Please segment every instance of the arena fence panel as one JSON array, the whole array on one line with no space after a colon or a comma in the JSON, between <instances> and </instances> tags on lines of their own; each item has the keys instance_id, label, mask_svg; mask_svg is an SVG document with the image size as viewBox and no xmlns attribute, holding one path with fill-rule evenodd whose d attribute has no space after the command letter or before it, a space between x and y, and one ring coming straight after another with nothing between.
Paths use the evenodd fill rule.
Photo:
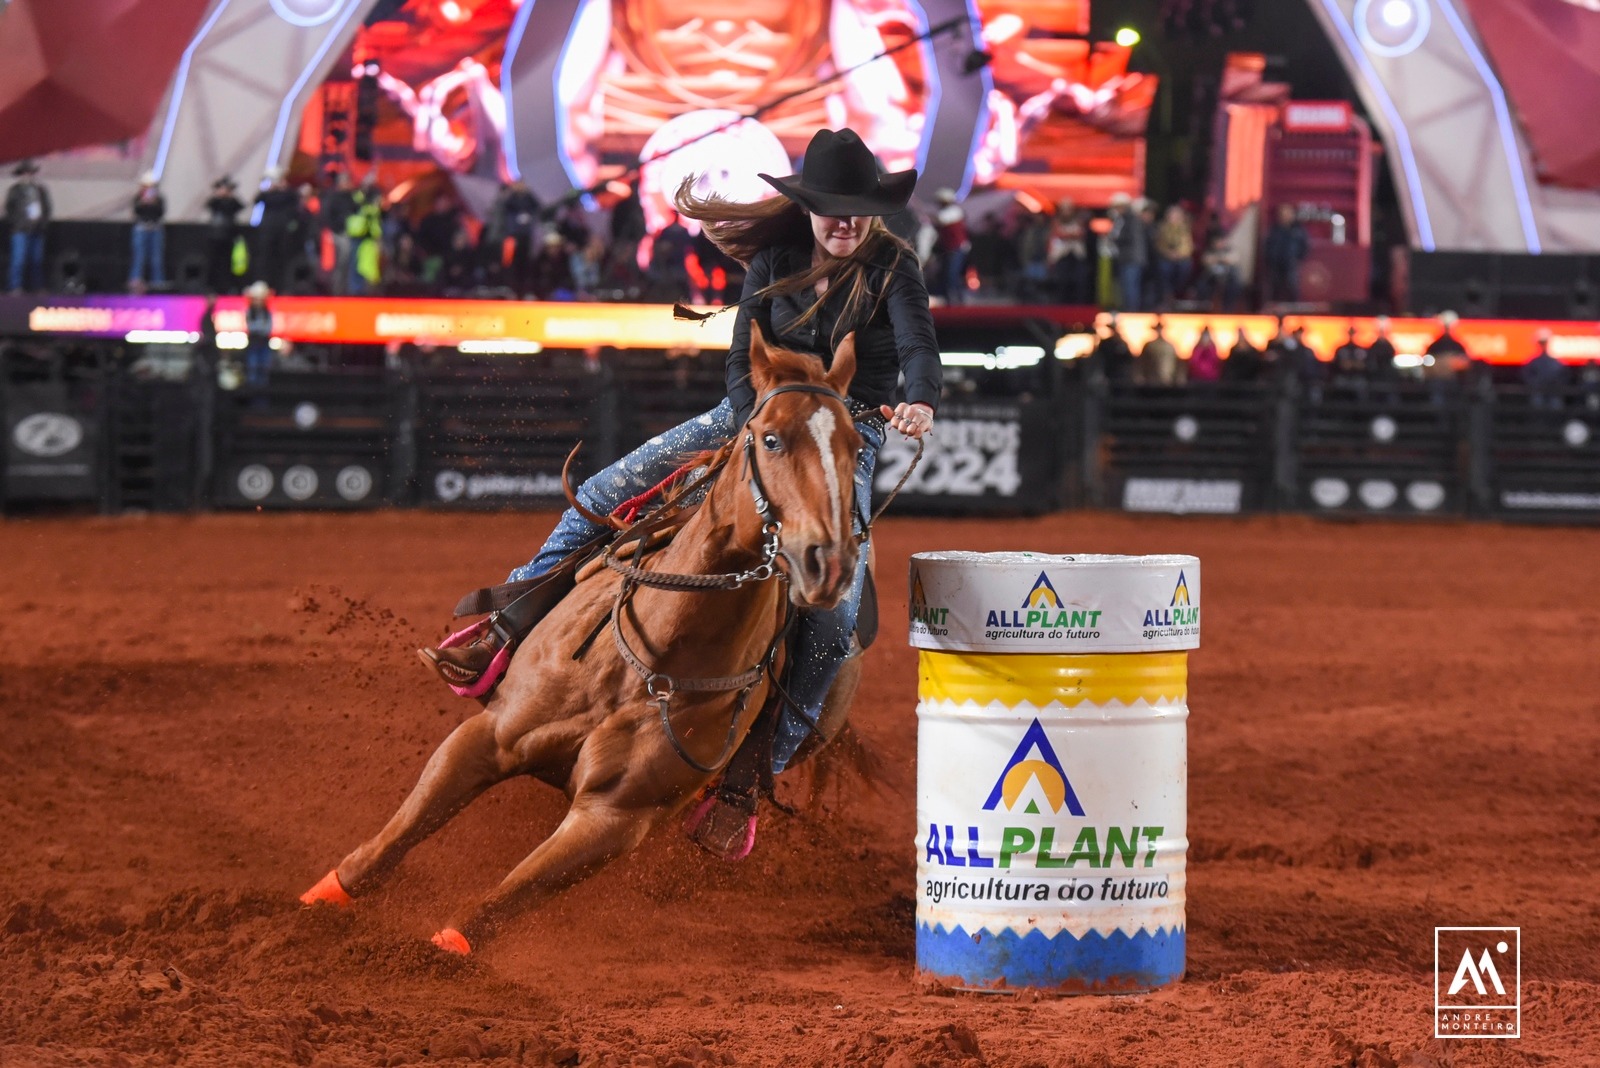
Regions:
<instances>
[{"instance_id":1,"label":"arena fence panel","mask_svg":"<svg viewBox=\"0 0 1600 1068\"><path fill-rule=\"evenodd\" d=\"M538 361L491 359L448 363L423 370L417 381L417 479L419 504L448 507L548 507L565 502L560 479L563 463L575 443L584 442L575 466L574 482L616 457L619 399L609 370L575 354L544 354Z\"/></svg>"},{"instance_id":2,"label":"arena fence panel","mask_svg":"<svg viewBox=\"0 0 1600 1068\"><path fill-rule=\"evenodd\" d=\"M1483 513L1513 518L1572 521L1600 519L1600 391L1573 389L1534 394L1522 389L1504 389L1487 408L1482 432L1487 470L1480 503Z\"/></svg>"},{"instance_id":3,"label":"arena fence panel","mask_svg":"<svg viewBox=\"0 0 1600 1068\"><path fill-rule=\"evenodd\" d=\"M86 344L62 347L18 345L0 352L0 406L5 428L4 463L0 470L0 510L11 511L39 504L93 505L105 511L112 507L107 497L107 391L112 357L104 345Z\"/></svg>"},{"instance_id":4,"label":"arena fence panel","mask_svg":"<svg viewBox=\"0 0 1600 1068\"><path fill-rule=\"evenodd\" d=\"M1299 390L1292 411L1291 448L1287 455L1293 466L1281 486L1288 495L1282 506L1287 510L1346 515L1415 516L1462 513L1465 508L1468 479L1466 433L1469 424L1464 397L1452 388L1421 383L1375 383L1363 388L1330 388L1317 383Z\"/></svg>"},{"instance_id":5,"label":"arena fence panel","mask_svg":"<svg viewBox=\"0 0 1600 1068\"><path fill-rule=\"evenodd\" d=\"M1097 402L1087 422L1084 455L1090 465L1088 503L1144 512L1228 514L1264 510L1274 506L1276 394L1270 387L1253 383L1219 383L1179 387L1103 383L1089 386Z\"/></svg>"},{"instance_id":6,"label":"arena fence panel","mask_svg":"<svg viewBox=\"0 0 1600 1068\"><path fill-rule=\"evenodd\" d=\"M274 372L266 387L217 392L214 425L215 458L212 491L213 505L226 508L295 508L340 509L373 507L388 501L396 488L391 468L402 380L381 370Z\"/></svg>"},{"instance_id":7,"label":"arena fence panel","mask_svg":"<svg viewBox=\"0 0 1600 1068\"><path fill-rule=\"evenodd\" d=\"M204 483L209 474L211 392L196 381L137 378L126 373L115 376L110 394L107 426L109 461L107 492L110 510L180 512L193 509L205 499Z\"/></svg>"}]
</instances>

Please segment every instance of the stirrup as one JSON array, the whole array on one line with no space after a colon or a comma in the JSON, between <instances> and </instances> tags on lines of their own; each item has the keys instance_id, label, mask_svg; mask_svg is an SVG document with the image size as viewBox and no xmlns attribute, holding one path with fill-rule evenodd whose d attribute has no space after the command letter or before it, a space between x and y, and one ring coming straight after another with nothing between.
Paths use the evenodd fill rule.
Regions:
<instances>
[{"instance_id":1,"label":"stirrup","mask_svg":"<svg viewBox=\"0 0 1600 1068\"><path fill-rule=\"evenodd\" d=\"M499 612L493 614L447 637L437 647L418 650L420 656L457 695L468 698L480 698L489 693L504 676L519 637L503 624Z\"/></svg>"},{"instance_id":2,"label":"stirrup","mask_svg":"<svg viewBox=\"0 0 1600 1068\"><path fill-rule=\"evenodd\" d=\"M692 808L684 822L684 831L692 842L721 859L732 862L743 859L752 851L757 829L757 796L718 786Z\"/></svg>"}]
</instances>

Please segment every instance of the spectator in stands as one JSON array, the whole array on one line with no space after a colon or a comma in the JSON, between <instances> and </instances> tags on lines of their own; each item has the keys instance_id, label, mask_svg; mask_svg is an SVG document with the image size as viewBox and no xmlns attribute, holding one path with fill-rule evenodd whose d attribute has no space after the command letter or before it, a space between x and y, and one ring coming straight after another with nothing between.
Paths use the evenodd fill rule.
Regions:
<instances>
[{"instance_id":1,"label":"spectator in stands","mask_svg":"<svg viewBox=\"0 0 1600 1068\"><path fill-rule=\"evenodd\" d=\"M355 242L349 230L349 221L357 212L358 204L353 176L348 169L340 168L333 173L333 186L324 196L321 205L321 227L329 234L334 253L329 282L331 293L342 296L350 290L353 273L352 264Z\"/></svg>"},{"instance_id":2,"label":"spectator in stands","mask_svg":"<svg viewBox=\"0 0 1600 1068\"><path fill-rule=\"evenodd\" d=\"M587 245L592 232L584 209L580 201L575 200L568 203L561 212L556 228L569 248L575 251L584 249Z\"/></svg>"},{"instance_id":3,"label":"spectator in stands","mask_svg":"<svg viewBox=\"0 0 1600 1068\"><path fill-rule=\"evenodd\" d=\"M1261 351L1254 346L1242 328L1237 335L1236 341L1224 365L1221 377L1223 381L1248 383L1257 381L1262 377L1266 364Z\"/></svg>"},{"instance_id":4,"label":"spectator in stands","mask_svg":"<svg viewBox=\"0 0 1600 1068\"><path fill-rule=\"evenodd\" d=\"M610 243L608 269L609 274L626 288L631 281L637 279L639 268L638 249L647 232L646 222L638 192L637 181L628 185L628 193L613 206L610 221Z\"/></svg>"},{"instance_id":5,"label":"spectator in stands","mask_svg":"<svg viewBox=\"0 0 1600 1068\"><path fill-rule=\"evenodd\" d=\"M1149 253L1150 237L1144 220L1131 196L1120 192L1113 195L1110 202L1112 227L1109 237L1115 262L1119 291L1119 309L1126 311L1138 311L1142 308L1143 290Z\"/></svg>"},{"instance_id":6,"label":"spectator in stands","mask_svg":"<svg viewBox=\"0 0 1600 1068\"><path fill-rule=\"evenodd\" d=\"M502 188L493 208L486 233L493 244L492 260L505 270L505 280L515 294L524 298L531 296L534 286L532 266L534 255L533 240L542 205L521 178Z\"/></svg>"},{"instance_id":7,"label":"spectator in stands","mask_svg":"<svg viewBox=\"0 0 1600 1068\"><path fill-rule=\"evenodd\" d=\"M541 300L571 301L575 297L575 285L571 269L570 250L565 239L558 231L552 230L545 233L541 241L541 247L532 264L535 296Z\"/></svg>"},{"instance_id":8,"label":"spectator in stands","mask_svg":"<svg viewBox=\"0 0 1600 1068\"><path fill-rule=\"evenodd\" d=\"M1367 382L1367 362L1368 350L1357 341L1357 328L1352 322L1347 331L1347 339L1334 353L1332 371L1332 386L1365 397Z\"/></svg>"},{"instance_id":9,"label":"spectator in stands","mask_svg":"<svg viewBox=\"0 0 1600 1068\"><path fill-rule=\"evenodd\" d=\"M1454 327L1458 321L1457 315L1451 311L1445 311L1440 314L1441 333L1429 345L1424 354L1433 357L1433 365L1449 365L1453 374L1469 354L1454 332Z\"/></svg>"},{"instance_id":10,"label":"spectator in stands","mask_svg":"<svg viewBox=\"0 0 1600 1068\"><path fill-rule=\"evenodd\" d=\"M47 188L36 179L39 168L32 159L24 159L16 165L13 172L17 179L8 190L5 205L5 216L10 232L9 290L13 293L44 288L44 257L45 237L52 215L51 199Z\"/></svg>"},{"instance_id":11,"label":"spectator in stands","mask_svg":"<svg viewBox=\"0 0 1600 1068\"><path fill-rule=\"evenodd\" d=\"M1306 341L1304 325L1298 325L1289 334L1279 355L1284 362L1280 370L1292 377L1313 403L1321 403L1327 369L1315 351Z\"/></svg>"},{"instance_id":12,"label":"spectator in stands","mask_svg":"<svg viewBox=\"0 0 1600 1068\"><path fill-rule=\"evenodd\" d=\"M989 212L971 235L969 263L976 274L981 288L992 296L1014 297L1015 291L1011 283L1014 276L1017 256L1016 243L1004 234L1000 212Z\"/></svg>"},{"instance_id":13,"label":"spectator in stands","mask_svg":"<svg viewBox=\"0 0 1600 1068\"><path fill-rule=\"evenodd\" d=\"M272 315L267 302L271 289L265 282L257 281L246 288L247 304L245 314L246 335L247 341L245 353L245 381L250 388L261 388L267 384L273 359L271 345L273 326Z\"/></svg>"},{"instance_id":14,"label":"spectator in stands","mask_svg":"<svg viewBox=\"0 0 1600 1068\"><path fill-rule=\"evenodd\" d=\"M452 196L440 195L434 198L431 209L418 223L416 231L416 243L422 258L422 281L425 286L436 287L444 276L447 261L454 255L458 236L463 228L459 209Z\"/></svg>"},{"instance_id":15,"label":"spectator in stands","mask_svg":"<svg viewBox=\"0 0 1600 1068\"><path fill-rule=\"evenodd\" d=\"M348 292L357 295L376 289L382 280L384 221L382 197L374 167L365 177L360 188L352 193L354 212L345 219L345 230L352 244L347 285Z\"/></svg>"},{"instance_id":16,"label":"spectator in stands","mask_svg":"<svg viewBox=\"0 0 1600 1068\"><path fill-rule=\"evenodd\" d=\"M502 182L485 214L479 236L478 258L485 286L497 287L509 284L510 261L509 256L508 221L506 213L506 202L511 190L511 184Z\"/></svg>"},{"instance_id":17,"label":"spectator in stands","mask_svg":"<svg viewBox=\"0 0 1600 1068\"><path fill-rule=\"evenodd\" d=\"M1207 383L1217 381L1222 375L1222 362L1209 324L1203 327L1188 361L1187 376L1190 383Z\"/></svg>"},{"instance_id":18,"label":"spectator in stands","mask_svg":"<svg viewBox=\"0 0 1600 1068\"><path fill-rule=\"evenodd\" d=\"M258 193L254 204L258 217L255 226L255 248L251 251L252 270L255 280L264 282L272 289L281 291L288 276L290 262L293 257L301 207L299 194L288 186L283 169L273 168L267 172L268 185Z\"/></svg>"},{"instance_id":19,"label":"spectator in stands","mask_svg":"<svg viewBox=\"0 0 1600 1068\"><path fill-rule=\"evenodd\" d=\"M936 196L939 206L934 219L936 234L936 249L940 263L935 295L941 296L950 304L963 303L966 295L966 269L971 250L971 245L965 213L953 188L939 189Z\"/></svg>"},{"instance_id":20,"label":"spectator in stands","mask_svg":"<svg viewBox=\"0 0 1600 1068\"><path fill-rule=\"evenodd\" d=\"M164 230L165 202L158 185L154 172L145 172L141 177L138 191L133 198L132 207L134 219L131 232L131 262L128 287L131 292L144 293L148 284L165 287L164 256Z\"/></svg>"},{"instance_id":21,"label":"spectator in stands","mask_svg":"<svg viewBox=\"0 0 1600 1068\"><path fill-rule=\"evenodd\" d=\"M1213 310L1231 311L1237 308L1242 290L1242 282L1236 251L1228 234L1219 230L1209 236L1201 261L1201 274L1196 293L1198 299L1209 304Z\"/></svg>"},{"instance_id":22,"label":"spectator in stands","mask_svg":"<svg viewBox=\"0 0 1600 1068\"><path fill-rule=\"evenodd\" d=\"M1100 373L1108 382L1119 384L1131 382L1134 376L1134 358L1129 345L1121 333L1117 315L1113 313L1107 321L1107 332L1096 346L1092 357Z\"/></svg>"},{"instance_id":23,"label":"spectator in stands","mask_svg":"<svg viewBox=\"0 0 1600 1068\"><path fill-rule=\"evenodd\" d=\"M235 182L230 176L224 176L216 181L204 206L207 220L206 231L207 282L209 293L218 294L237 292L237 277L248 271L248 250L240 236L238 216L244 205L237 195Z\"/></svg>"},{"instance_id":24,"label":"spectator in stands","mask_svg":"<svg viewBox=\"0 0 1600 1068\"><path fill-rule=\"evenodd\" d=\"M677 214L672 212L670 223L656 234L652 245L648 281L650 299L662 301L682 301L689 297L689 280L687 258L691 250L691 237Z\"/></svg>"},{"instance_id":25,"label":"spectator in stands","mask_svg":"<svg viewBox=\"0 0 1600 1068\"><path fill-rule=\"evenodd\" d=\"M1550 352L1551 330L1541 328L1536 335L1536 354L1521 368L1521 378L1529 393L1529 403L1535 409L1558 412L1563 406L1563 392L1570 383L1570 373L1568 368Z\"/></svg>"},{"instance_id":26,"label":"spectator in stands","mask_svg":"<svg viewBox=\"0 0 1600 1068\"><path fill-rule=\"evenodd\" d=\"M1089 273L1089 220L1087 214L1078 208L1070 198L1064 198L1057 206L1051 228L1048 261L1055 301L1065 304L1093 304L1092 289Z\"/></svg>"},{"instance_id":27,"label":"spectator in stands","mask_svg":"<svg viewBox=\"0 0 1600 1068\"><path fill-rule=\"evenodd\" d=\"M1425 350L1421 371L1422 379L1430 385L1430 394L1435 404L1443 404L1464 378L1470 362L1466 349L1452 331L1457 319L1454 313L1446 311L1440 315L1441 332Z\"/></svg>"},{"instance_id":28,"label":"spectator in stands","mask_svg":"<svg viewBox=\"0 0 1600 1068\"><path fill-rule=\"evenodd\" d=\"M1368 379L1374 382L1391 382L1399 378L1395 362L1396 351L1390 335L1390 319L1386 316L1378 316L1375 323L1377 335L1374 341L1367 349L1365 360L1365 372Z\"/></svg>"},{"instance_id":29,"label":"spectator in stands","mask_svg":"<svg viewBox=\"0 0 1600 1068\"><path fill-rule=\"evenodd\" d=\"M304 294L319 291L319 280L322 270L322 236L319 221L321 201L318 192L310 183L297 187L298 203L294 234L295 239L289 264L289 292Z\"/></svg>"},{"instance_id":30,"label":"spectator in stands","mask_svg":"<svg viewBox=\"0 0 1600 1068\"><path fill-rule=\"evenodd\" d=\"M1168 207L1155 231L1155 246L1159 288L1157 300L1158 306L1169 306L1171 302L1181 297L1188 285L1194 259L1194 243L1192 222L1181 205L1175 204Z\"/></svg>"},{"instance_id":31,"label":"spectator in stands","mask_svg":"<svg viewBox=\"0 0 1600 1068\"><path fill-rule=\"evenodd\" d=\"M1052 241L1052 218L1040 212L1028 212L1020 223L1016 243L1016 253L1019 265L1018 298L1022 304L1046 303L1053 297L1049 283L1049 257Z\"/></svg>"},{"instance_id":32,"label":"spectator in stands","mask_svg":"<svg viewBox=\"0 0 1600 1068\"><path fill-rule=\"evenodd\" d=\"M1296 303L1300 300L1299 272L1301 264L1309 254L1309 238L1305 227L1299 222L1294 205L1280 204L1277 210L1276 220L1267 234L1264 255L1268 278L1266 301Z\"/></svg>"},{"instance_id":33,"label":"spectator in stands","mask_svg":"<svg viewBox=\"0 0 1600 1068\"><path fill-rule=\"evenodd\" d=\"M1174 347L1166 337L1162 320L1158 317L1153 325L1154 335L1146 344L1140 354L1135 369L1135 380L1146 385L1169 386L1180 385L1183 381L1183 370Z\"/></svg>"},{"instance_id":34,"label":"spectator in stands","mask_svg":"<svg viewBox=\"0 0 1600 1068\"><path fill-rule=\"evenodd\" d=\"M1141 307L1148 309L1158 307L1161 284L1156 241L1156 232L1159 222L1158 208L1154 201L1146 197L1139 197L1135 203L1139 216L1144 225L1146 246Z\"/></svg>"},{"instance_id":35,"label":"spectator in stands","mask_svg":"<svg viewBox=\"0 0 1600 1068\"><path fill-rule=\"evenodd\" d=\"M596 299L602 284L606 264L607 250L604 238L594 234L583 248L573 253L571 271L577 299L589 300Z\"/></svg>"}]
</instances>

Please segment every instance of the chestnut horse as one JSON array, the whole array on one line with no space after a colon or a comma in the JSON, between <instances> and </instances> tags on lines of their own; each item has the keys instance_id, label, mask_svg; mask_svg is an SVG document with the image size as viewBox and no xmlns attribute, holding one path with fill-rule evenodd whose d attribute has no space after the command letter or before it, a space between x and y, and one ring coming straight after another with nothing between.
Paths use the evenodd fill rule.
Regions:
<instances>
[{"instance_id":1,"label":"chestnut horse","mask_svg":"<svg viewBox=\"0 0 1600 1068\"><path fill-rule=\"evenodd\" d=\"M412 849L490 786L524 773L564 790L571 804L561 824L488 895L456 915L432 940L444 950L468 953L515 915L537 906L638 845L658 822L680 810L706 787L746 734L771 684L770 669L790 608L831 608L847 593L861 551L853 534L853 475L862 441L842 400L855 369L854 336L845 338L826 373L814 357L768 346L753 328L749 355L758 404L705 498L672 541L636 569L620 559L584 577L519 646L505 677L483 710L457 727L435 751L410 795L381 832L352 851L301 900L345 905L379 885ZM709 589L656 588L649 577L708 579ZM573 654L609 615L605 629L579 661ZM850 688L858 672L852 663L843 688Z\"/></svg>"}]
</instances>

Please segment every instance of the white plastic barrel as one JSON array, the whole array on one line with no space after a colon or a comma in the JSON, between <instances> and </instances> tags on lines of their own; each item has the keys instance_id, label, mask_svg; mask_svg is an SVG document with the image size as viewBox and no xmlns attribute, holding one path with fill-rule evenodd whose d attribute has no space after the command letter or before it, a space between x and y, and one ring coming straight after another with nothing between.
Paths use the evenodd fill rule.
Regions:
<instances>
[{"instance_id":1,"label":"white plastic barrel","mask_svg":"<svg viewBox=\"0 0 1600 1068\"><path fill-rule=\"evenodd\" d=\"M916 553L910 572L911 644L919 649L917 968L920 974L966 989L1033 988L1075 993L1146 991L1175 981L1184 973L1185 930L1187 650L1199 646L1200 564L1194 556L1070 556L1027 553Z\"/></svg>"}]
</instances>

